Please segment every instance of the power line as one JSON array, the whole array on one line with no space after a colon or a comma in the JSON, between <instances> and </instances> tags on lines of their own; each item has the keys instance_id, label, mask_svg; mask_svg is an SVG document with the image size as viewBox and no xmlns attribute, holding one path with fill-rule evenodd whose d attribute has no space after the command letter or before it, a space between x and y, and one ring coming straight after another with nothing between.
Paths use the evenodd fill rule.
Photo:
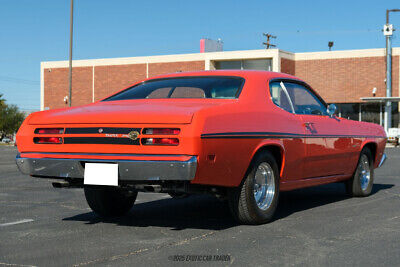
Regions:
<instances>
[{"instance_id":1,"label":"power line","mask_svg":"<svg viewBox=\"0 0 400 267\"><path fill-rule=\"evenodd\" d=\"M296 34L305 35L309 34L316 35L338 34L348 34L367 33L371 33L375 32L377 33L381 31L382 30L374 29L360 29L358 30L299 30L283 31L279 31L280 36L281 35L291 35Z\"/></svg>"}]
</instances>

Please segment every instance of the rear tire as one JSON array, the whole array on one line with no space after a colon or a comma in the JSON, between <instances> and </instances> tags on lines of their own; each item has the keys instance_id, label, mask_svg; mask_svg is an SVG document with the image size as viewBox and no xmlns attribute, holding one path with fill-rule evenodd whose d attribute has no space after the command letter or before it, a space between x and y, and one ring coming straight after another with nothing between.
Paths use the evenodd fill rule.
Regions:
<instances>
[{"instance_id":1,"label":"rear tire","mask_svg":"<svg viewBox=\"0 0 400 267\"><path fill-rule=\"evenodd\" d=\"M125 194L122 190L118 188L108 187L96 187L98 188L85 187L84 191L87 202L90 208L97 214L102 217L115 217L122 216L129 212L133 205L135 201L137 196L137 191L130 195Z\"/></svg>"},{"instance_id":2,"label":"rear tire","mask_svg":"<svg viewBox=\"0 0 400 267\"><path fill-rule=\"evenodd\" d=\"M358 197L365 197L371 194L373 186L374 178L373 157L371 152L369 148L365 148L361 151L360 155L355 172L350 180L346 181L346 189L347 193L351 196Z\"/></svg>"},{"instance_id":3,"label":"rear tire","mask_svg":"<svg viewBox=\"0 0 400 267\"><path fill-rule=\"evenodd\" d=\"M238 188L231 189L228 194L229 204L231 212L236 220L240 223L245 224L262 224L268 222L272 219L278 204L279 192L279 171L277 163L273 155L270 152L266 151L259 154L255 157L243 182Z\"/></svg>"}]
</instances>

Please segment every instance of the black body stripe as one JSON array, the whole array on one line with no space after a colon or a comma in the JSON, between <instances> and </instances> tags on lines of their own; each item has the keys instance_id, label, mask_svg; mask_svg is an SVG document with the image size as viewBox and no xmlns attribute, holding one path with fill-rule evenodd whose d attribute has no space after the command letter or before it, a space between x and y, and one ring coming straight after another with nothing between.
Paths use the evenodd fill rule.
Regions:
<instances>
[{"instance_id":1,"label":"black body stripe","mask_svg":"<svg viewBox=\"0 0 400 267\"><path fill-rule=\"evenodd\" d=\"M209 138L218 139L224 138L235 139L261 139L268 138L277 139L300 138L388 138L385 136L361 135L330 135L308 134L309 135L303 134L271 132L228 132L226 133L220 133L202 134L201 137L203 139L211 139Z\"/></svg>"},{"instance_id":2,"label":"black body stripe","mask_svg":"<svg viewBox=\"0 0 400 267\"><path fill-rule=\"evenodd\" d=\"M132 140L128 138L123 138L103 137L65 137L64 140L64 144L110 144L131 145L139 145L139 139L135 140Z\"/></svg>"},{"instance_id":3,"label":"black body stripe","mask_svg":"<svg viewBox=\"0 0 400 267\"><path fill-rule=\"evenodd\" d=\"M98 133L105 134L127 134L132 131L138 131L140 134L141 128L123 128L103 127L87 127L85 128L66 128L65 130L65 134L100 134ZM102 131L100 133L98 129L102 129Z\"/></svg>"},{"instance_id":4,"label":"black body stripe","mask_svg":"<svg viewBox=\"0 0 400 267\"><path fill-rule=\"evenodd\" d=\"M259 136L264 135L272 135L279 136L283 135L288 136L302 136L302 135L294 133L273 132L227 132L225 133L219 133L203 134L200 136L221 136L231 135L229 136L242 135L247 135L245 136L255 135Z\"/></svg>"}]
</instances>

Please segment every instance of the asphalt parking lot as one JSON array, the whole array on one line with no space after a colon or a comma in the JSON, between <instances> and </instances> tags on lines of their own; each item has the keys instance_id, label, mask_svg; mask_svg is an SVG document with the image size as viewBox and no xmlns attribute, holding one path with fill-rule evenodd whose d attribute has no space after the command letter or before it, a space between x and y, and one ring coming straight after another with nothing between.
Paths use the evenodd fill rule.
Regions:
<instances>
[{"instance_id":1,"label":"asphalt parking lot","mask_svg":"<svg viewBox=\"0 0 400 267\"><path fill-rule=\"evenodd\" d=\"M214 265L277 265L384 266L400 266L400 149L394 148L385 149L389 158L383 168L375 171L375 183L373 194L366 198L347 198L342 183L282 193L275 222L257 226L237 225L230 217L226 204L208 196L193 196L186 199L175 200L164 194L139 194L137 202L127 217L113 220L100 220L88 207L81 189L55 189L45 180L35 179L19 174L14 162L16 148L8 146L0 146L0 265L11 266L68 266L97 265L118 266L135 265L160 266L180 264L184 265L199 261Z\"/></svg>"}]
</instances>

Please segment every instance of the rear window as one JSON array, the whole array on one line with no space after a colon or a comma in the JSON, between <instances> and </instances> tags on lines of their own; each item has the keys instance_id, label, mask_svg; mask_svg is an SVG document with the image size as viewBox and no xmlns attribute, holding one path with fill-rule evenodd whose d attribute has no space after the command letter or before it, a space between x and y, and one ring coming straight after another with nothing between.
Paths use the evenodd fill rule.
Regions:
<instances>
[{"instance_id":1,"label":"rear window","mask_svg":"<svg viewBox=\"0 0 400 267\"><path fill-rule=\"evenodd\" d=\"M238 98L245 79L238 77L227 77L214 76L210 77L188 77L172 78L151 80L129 88L102 101L110 101L134 99L155 99L178 98L194 98L199 99L203 98L220 99L231 99Z\"/></svg>"}]
</instances>

